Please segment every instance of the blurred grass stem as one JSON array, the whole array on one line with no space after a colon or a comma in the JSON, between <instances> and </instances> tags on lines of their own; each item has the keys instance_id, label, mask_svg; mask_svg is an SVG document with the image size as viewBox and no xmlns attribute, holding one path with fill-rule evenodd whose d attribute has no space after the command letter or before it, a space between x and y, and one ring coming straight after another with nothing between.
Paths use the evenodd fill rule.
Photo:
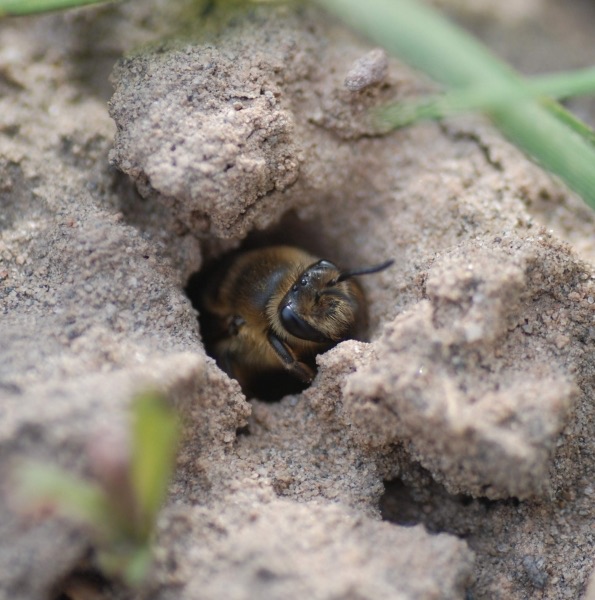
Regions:
<instances>
[{"instance_id":1,"label":"blurred grass stem","mask_svg":"<svg viewBox=\"0 0 595 600\"><path fill-rule=\"evenodd\" d=\"M0 16L20 16L44 12L77 7L104 2L108 0L0 0Z\"/></svg>"},{"instance_id":2,"label":"blurred grass stem","mask_svg":"<svg viewBox=\"0 0 595 600\"><path fill-rule=\"evenodd\" d=\"M525 80L472 36L420 2L410 0L315 0L327 11L340 18L353 28L438 81L455 90L472 89L498 90L498 95L525 99L495 106L485 111L504 135L544 167L559 176L595 210L595 149L592 144L593 131L554 102L534 98Z\"/></svg>"},{"instance_id":3,"label":"blurred grass stem","mask_svg":"<svg viewBox=\"0 0 595 600\"><path fill-rule=\"evenodd\" d=\"M505 107L523 100L543 98L558 99L588 93L595 93L595 69L591 68L574 72L536 77L530 79L512 93L507 89L503 90L493 85L476 88L449 91L443 94L432 95L416 100L398 102L378 110L378 118L396 128L425 119L440 119L467 112L480 111L487 112Z\"/></svg>"}]
</instances>

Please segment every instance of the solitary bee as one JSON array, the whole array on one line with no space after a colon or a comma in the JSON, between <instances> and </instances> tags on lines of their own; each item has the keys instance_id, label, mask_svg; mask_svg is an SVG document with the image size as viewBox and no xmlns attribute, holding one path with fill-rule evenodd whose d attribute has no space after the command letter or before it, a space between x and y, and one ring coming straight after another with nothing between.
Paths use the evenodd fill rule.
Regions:
<instances>
[{"instance_id":1,"label":"solitary bee","mask_svg":"<svg viewBox=\"0 0 595 600\"><path fill-rule=\"evenodd\" d=\"M368 268L342 270L330 261L318 258L301 249L288 246L273 246L232 255L195 284L190 283L189 293L195 300L201 315L201 328L207 351L227 374L239 381L244 391L263 397L277 396L302 389L315 377L315 357L346 339L359 338L367 326L367 306L363 291L354 277L378 272L390 266L392 260Z\"/></svg>"}]
</instances>

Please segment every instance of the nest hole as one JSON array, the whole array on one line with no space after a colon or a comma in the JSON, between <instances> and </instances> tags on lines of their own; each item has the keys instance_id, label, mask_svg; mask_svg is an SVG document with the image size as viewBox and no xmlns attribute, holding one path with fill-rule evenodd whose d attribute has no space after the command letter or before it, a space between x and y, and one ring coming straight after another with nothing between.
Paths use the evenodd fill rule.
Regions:
<instances>
[{"instance_id":1,"label":"nest hole","mask_svg":"<svg viewBox=\"0 0 595 600\"><path fill-rule=\"evenodd\" d=\"M365 259L360 260L357 256L357 251L344 239L334 239L324 227L323 223L316 221L306 221L299 218L294 212L286 214L279 224L267 230L254 232L249 235L238 248L230 252L220 253L207 245L204 253L206 257L203 268L189 278L186 288L186 293L199 314L199 325L207 353L216 360L220 368L229 374L231 370L216 350L213 340L235 334L234 328L242 326L242 319L229 316L227 324L222 332L221 319L213 316L213 311L205 308L205 297L210 294L209 289L217 289L223 275L238 255L249 250L254 250L280 245L297 247L321 259L329 260L341 268L348 269L366 266ZM267 401L277 401L289 394L298 394L310 385L280 369L263 370L261 374L250 379L249 387L243 385L243 391L249 397ZM267 344L266 334L263 330L262 339L255 340L255 343ZM369 331L365 331L364 335L359 335L357 339L367 340ZM269 289L275 288L272 282ZM314 362L312 368L316 368Z\"/></svg>"},{"instance_id":2,"label":"nest hole","mask_svg":"<svg viewBox=\"0 0 595 600\"><path fill-rule=\"evenodd\" d=\"M50 594L51 600L123 600L129 597L124 588L119 584L106 578L101 572L89 564L85 564L76 568L58 582Z\"/></svg>"},{"instance_id":3,"label":"nest hole","mask_svg":"<svg viewBox=\"0 0 595 600\"><path fill-rule=\"evenodd\" d=\"M429 533L447 533L465 539L482 529L489 512L500 506L509 504L509 500L489 500L483 497L474 497L467 494L452 494L441 484L432 479L426 471L421 479L408 481L398 478L383 482L385 490L380 499L379 506L383 520L403 526L423 525Z\"/></svg>"}]
</instances>

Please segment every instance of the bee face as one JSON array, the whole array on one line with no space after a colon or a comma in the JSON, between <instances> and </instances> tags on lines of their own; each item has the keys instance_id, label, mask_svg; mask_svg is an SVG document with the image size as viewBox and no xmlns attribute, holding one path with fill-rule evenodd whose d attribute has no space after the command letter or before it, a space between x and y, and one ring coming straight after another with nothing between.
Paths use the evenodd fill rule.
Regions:
<instances>
[{"instance_id":1,"label":"bee face","mask_svg":"<svg viewBox=\"0 0 595 600\"><path fill-rule=\"evenodd\" d=\"M320 260L310 266L299 275L280 303L278 310L279 320L287 332L302 340L326 344L334 343L348 337L354 325L363 300L363 294L355 281L339 281L341 273L337 266L326 260Z\"/></svg>"}]
</instances>

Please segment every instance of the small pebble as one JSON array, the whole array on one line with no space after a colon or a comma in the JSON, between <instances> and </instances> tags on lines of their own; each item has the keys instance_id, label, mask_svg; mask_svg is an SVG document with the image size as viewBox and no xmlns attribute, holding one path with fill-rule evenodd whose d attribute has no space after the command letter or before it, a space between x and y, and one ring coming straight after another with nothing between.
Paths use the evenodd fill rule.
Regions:
<instances>
[{"instance_id":1,"label":"small pebble","mask_svg":"<svg viewBox=\"0 0 595 600\"><path fill-rule=\"evenodd\" d=\"M355 61L344 80L345 87L351 91L360 91L372 85L382 82L386 77L388 73L388 60L386 52L382 49L378 48L369 52L359 59Z\"/></svg>"}]
</instances>

